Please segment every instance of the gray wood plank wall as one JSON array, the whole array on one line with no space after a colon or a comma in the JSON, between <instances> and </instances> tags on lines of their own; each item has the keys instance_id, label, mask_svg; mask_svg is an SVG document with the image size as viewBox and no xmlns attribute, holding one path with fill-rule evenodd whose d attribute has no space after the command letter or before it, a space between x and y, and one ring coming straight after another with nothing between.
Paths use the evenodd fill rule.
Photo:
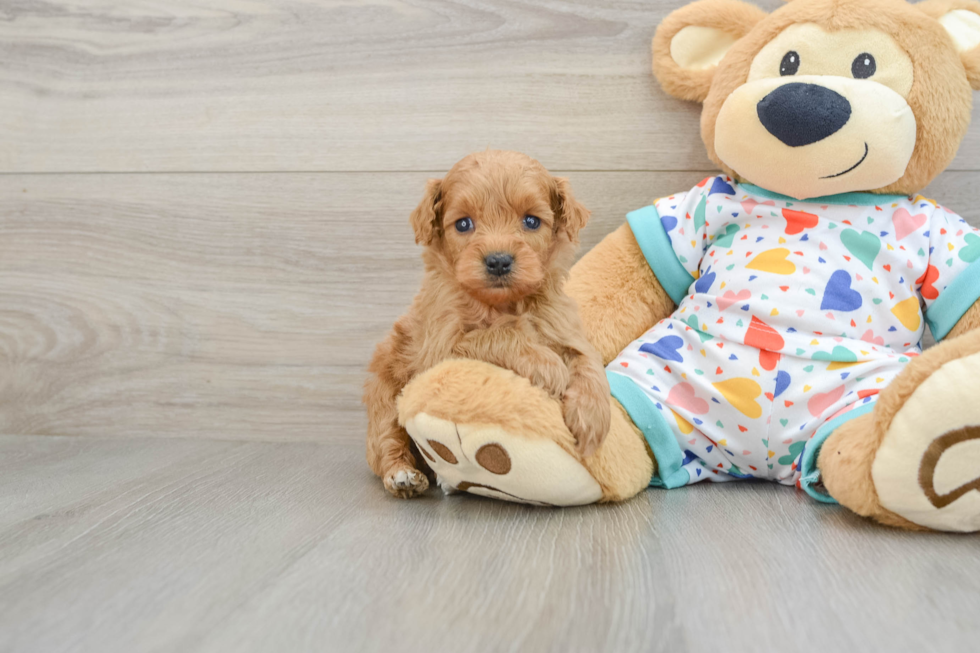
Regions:
<instances>
[{"instance_id":1,"label":"gray wood plank wall","mask_svg":"<svg viewBox=\"0 0 980 653\"><path fill-rule=\"evenodd\" d=\"M682 0L545 2L386 0L322 2L229 0L204 4L176 0L164 3L0 3L0 384L0 433L113 437L166 436L261 440L361 439L365 428L359 400L364 367L374 344L408 303L418 283L421 262L406 221L428 177L439 175L465 153L490 146L524 150L570 180L594 215L582 245L587 249L622 221L627 211L690 186L712 171L698 136L699 107L666 97L649 74L649 40L657 23ZM974 189L980 181L980 127L973 126L954 165L927 192L978 223Z\"/></svg>"}]
</instances>

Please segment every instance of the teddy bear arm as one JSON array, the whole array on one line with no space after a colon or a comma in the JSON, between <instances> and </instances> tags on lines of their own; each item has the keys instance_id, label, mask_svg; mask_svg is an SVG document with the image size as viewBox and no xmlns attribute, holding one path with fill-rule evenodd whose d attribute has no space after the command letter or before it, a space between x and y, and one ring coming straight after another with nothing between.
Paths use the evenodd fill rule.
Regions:
<instances>
[{"instance_id":1,"label":"teddy bear arm","mask_svg":"<svg viewBox=\"0 0 980 653\"><path fill-rule=\"evenodd\" d=\"M577 302L588 339L599 353L604 364L608 364L628 345L659 321L669 316L675 308L675 304L659 282L645 258L628 224L624 224L607 236L573 266L565 291Z\"/></svg>"}]
</instances>

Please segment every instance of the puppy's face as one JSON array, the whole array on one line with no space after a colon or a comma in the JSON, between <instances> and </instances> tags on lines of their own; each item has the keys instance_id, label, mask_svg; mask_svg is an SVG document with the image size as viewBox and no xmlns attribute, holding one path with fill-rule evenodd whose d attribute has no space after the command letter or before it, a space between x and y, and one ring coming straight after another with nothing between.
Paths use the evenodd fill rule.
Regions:
<instances>
[{"instance_id":1,"label":"puppy's face","mask_svg":"<svg viewBox=\"0 0 980 653\"><path fill-rule=\"evenodd\" d=\"M490 175L480 170L471 170L454 179L445 193L442 220L442 247L444 255L453 265L457 281L473 296L486 304L500 304L517 300L538 290L544 282L556 240L555 220L544 175L525 173L519 169Z\"/></svg>"},{"instance_id":2,"label":"puppy's face","mask_svg":"<svg viewBox=\"0 0 980 653\"><path fill-rule=\"evenodd\" d=\"M491 151L470 156L457 164L441 182L430 182L430 191L413 217L417 238L438 253L452 270L457 283L473 297L486 304L497 305L513 302L539 291L553 271L562 271L569 263L563 253L570 252L577 241L577 234L589 214L571 196L567 181L552 177L537 161L516 153Z\"/></svg>"}]
</instances>

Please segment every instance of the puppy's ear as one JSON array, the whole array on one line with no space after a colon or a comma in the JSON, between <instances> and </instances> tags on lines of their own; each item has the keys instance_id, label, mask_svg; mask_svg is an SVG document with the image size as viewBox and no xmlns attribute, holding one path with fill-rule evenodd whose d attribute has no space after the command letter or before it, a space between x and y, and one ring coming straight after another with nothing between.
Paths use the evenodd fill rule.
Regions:
<instances>
[{"instance_id":1,"label":"puppy's ear","mask_svg":"<svg viewBox=\"0 0 980 653\"><path fill-rule=\"evenodd\" d=\"M699 0L670 13L658 27L652 42L652 65L654 74L666 92L681 99L702 102L707 97L717 66L732 46L768 14L752 5L736 0Z\"/></svg>"},{"instance_id":2,"label":"puppy's ear","mask_svg":"<svg viewBox=\"0 0 980 653\"><path fill-rule=\"evenodd\" d=\"M430 179L427 183L425 193L422 199L410 216L410 222L415 233L415 240L417 244L428 246L434 241L441 228L439 223L440 215L441 190L442 180Z\"/></svg>"},{"instance_id":3,"label":"puppy's ear","mask_svg":"<svg viewBox=\"0 0 980 653\"><path fill-rule=\"evenodd\" d=\"M929 0L914 5L919 9L938 20L950 36L964 66L968 79L973 90L980 90L980 3L975 0Z\"/></svg>"},{"instance_id":4,"label":"puppy's ear","mask_svg":"<svg viewBox=\"0 0 980 653\"><path fill-rule=\"evenodd\" d=\"M591 213L574 196L567 178L553 177L553 185L551 201L553 211L555 218L555 231L566 233L572 242L578 243L578 232L586 225Z\"/></svg>"}]
</instances>

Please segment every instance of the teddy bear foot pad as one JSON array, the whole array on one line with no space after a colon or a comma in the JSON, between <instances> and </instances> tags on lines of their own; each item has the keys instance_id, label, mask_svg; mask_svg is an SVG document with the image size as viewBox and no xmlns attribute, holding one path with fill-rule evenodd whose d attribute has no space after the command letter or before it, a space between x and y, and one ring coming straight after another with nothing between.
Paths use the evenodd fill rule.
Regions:
<instances>
[{"instance_id":1,"label":"teddy bear foot pad","mask_svg":"<svg viewBox=\"0 0 980 653\"><path fill-rule=\"evenodd\" d=\"M980 352L946 363L932 374L915 390L895 416L876 454L872 469L872 476L881 506L917 524L938 530L972 532L980 530L980 403L977 399L976 370L980 368Z\"/></svg>"},{"instance_id":2,"label":"teddy bear foot pad","mask_svg":"<svg viewBox=\"0 0 980 653\"><path fill-rule=\"evenodd\" d=\"M422 412L405 422L406 429L439 479L439 486L493 498L536 505L569 506L594 503L602 497L602 490L599 484L579 461L552 440L510 433L498 426L477 424L459 424Z\"/></svg>"}]
</instances>

